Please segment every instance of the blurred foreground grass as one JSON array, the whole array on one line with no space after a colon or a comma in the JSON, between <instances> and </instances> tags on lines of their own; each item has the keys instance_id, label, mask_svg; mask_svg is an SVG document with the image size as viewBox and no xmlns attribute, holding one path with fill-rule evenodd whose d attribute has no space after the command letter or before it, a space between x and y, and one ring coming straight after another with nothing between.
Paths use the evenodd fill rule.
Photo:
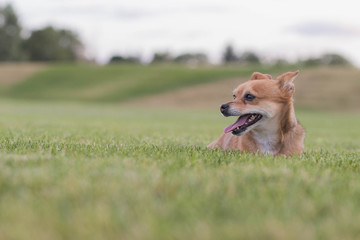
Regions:
<instances>
[{"instance_id":1,"label":"blurred foreground grass","mask_svg":"<svg viewBox=\"0 0 360 240\"><path fill-rule=\"evenodd\" d=\"M245 154L235 151L207 150L206 145L220 134L223 128L235 119L221 117L217 111L126 108L113 105L98 105L0 101L0 239L223 239L358 239L360 235L358 224L360 220L360 139L359 128L360 115L330 113L310 111L298 111L297 116L307 131L305 154L300 157L285 158Z\"/></svg>"}]
</instances>

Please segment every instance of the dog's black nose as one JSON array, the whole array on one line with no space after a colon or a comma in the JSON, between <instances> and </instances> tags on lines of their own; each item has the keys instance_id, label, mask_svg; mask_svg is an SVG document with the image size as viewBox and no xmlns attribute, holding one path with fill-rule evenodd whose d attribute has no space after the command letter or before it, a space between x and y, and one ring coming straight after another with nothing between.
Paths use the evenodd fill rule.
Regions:
<instances>
[{"instance_id":1,"label":"dog's black nose","mask_svg":"<svg viewBox=\"0 0 360 240\"><path fill-rule=\"evenodd\" d=\"M229 104L222 104L220 107L220 111L223 112L228 108L229 108Z\"/></svg>"}]
</instances>

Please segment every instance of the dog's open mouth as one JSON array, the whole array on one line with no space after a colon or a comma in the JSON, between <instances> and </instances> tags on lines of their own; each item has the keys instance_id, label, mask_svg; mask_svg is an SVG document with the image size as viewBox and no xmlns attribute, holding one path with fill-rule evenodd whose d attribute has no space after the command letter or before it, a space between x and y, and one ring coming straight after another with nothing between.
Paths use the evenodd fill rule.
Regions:
<instances>
[{"instance_id":1,"label":"dog's open mouth","mask_svg":"<svg viewBox=\"0 0 360 240\"><path fill-rule=\"evenodd\" d=\"M240 116L235 123L225 128L224 131L225 133L232 132L232 134L236 135L241 133L245 131L248 127L254 124L259 121L262 117L262 115L260 114L253 113L249 114L245 114Z\"/></svg>"}]
</instances>

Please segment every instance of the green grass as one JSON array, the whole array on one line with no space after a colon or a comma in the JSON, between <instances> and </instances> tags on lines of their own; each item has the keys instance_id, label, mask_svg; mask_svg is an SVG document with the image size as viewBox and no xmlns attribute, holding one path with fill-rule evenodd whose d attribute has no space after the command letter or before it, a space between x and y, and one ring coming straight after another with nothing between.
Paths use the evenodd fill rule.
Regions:
<instances>
[{"instance_id":1,"label":"green grass","mask_svg":"<svg viewBox=\"0 0 360 240\"><path fill-rule=\"evenodd\" d=\"M360 115L302 111L297 111L297 116L307 130L306 151L302 156L289 158L246 154L235 151L207 150L206 145L220 134L223 128L235 119L222 118L218 111L123 108L115 105L54 104L1 101L0 106L0 239L259 239L358 239L360 235L358 224L360 220L360 144L359 127Z\"/></svg>"},{"instance_id":2,"label":"green grass","mask_svg":"<svg viewBox=\"0 0 360 240\"><path fill-rule=\"evenodd\" d=\"M24 81L22 81L8 89L3 89L2 95L7 97L29 99L64 100L90 101L95 102L118 102L176 89L183 87L215 81L233 77L249 76L255 71L262 71L273 72L282 70L266 67L211 67L191 68L179 65L153 65L149 66L129 65L110 65L106 66L78 65L54 65L35 74Z\"/></svg>"}]
</instances>

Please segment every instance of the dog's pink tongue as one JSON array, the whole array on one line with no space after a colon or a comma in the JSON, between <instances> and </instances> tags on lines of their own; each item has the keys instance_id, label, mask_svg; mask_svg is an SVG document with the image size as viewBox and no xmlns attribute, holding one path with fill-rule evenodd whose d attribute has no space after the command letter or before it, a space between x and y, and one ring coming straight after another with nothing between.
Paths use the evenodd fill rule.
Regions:
<instances>
[{"instance_id":1,"label":"dog's pink tongue","mask_svg":"<svg viewBox=\"0 0 360 240\"><path fill-rule=\"evenodd\" d=\"M244 124L245 124L246 121L249 116L245 115L240 117L239 117L237 121L233 124L225 128L224 131L226 133L233 131L234 129Z\"/></svg>"}]
</instances>

